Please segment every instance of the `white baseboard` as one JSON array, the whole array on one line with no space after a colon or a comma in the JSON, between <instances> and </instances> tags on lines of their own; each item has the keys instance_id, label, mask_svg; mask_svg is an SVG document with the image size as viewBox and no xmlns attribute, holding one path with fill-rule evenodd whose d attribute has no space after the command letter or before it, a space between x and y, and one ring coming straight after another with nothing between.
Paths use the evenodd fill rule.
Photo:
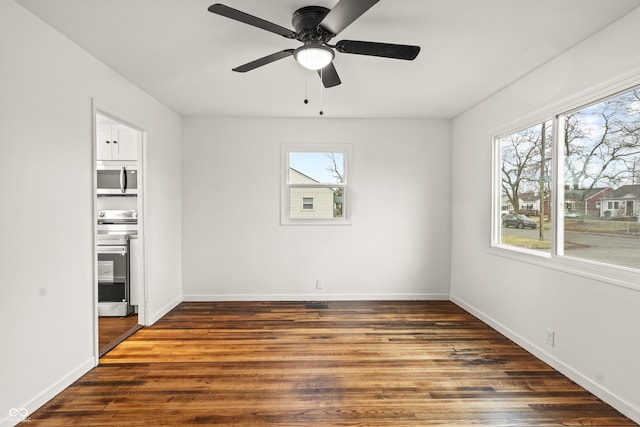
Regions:
<instances>
[{"instance_id":1,"label":"white baseboard","mask_svg":"<svg viewBox=\"0 0 640 427\"><path fill-rule=\"evenodd\" d=\"M177 297L159 310L154 313L146 315L145 322L146 320L145 326L151 326L172 310L183 301L182 297Z\"/></svg>"},{"instance_id":2,"label":"white baseboard","mask_svg":"<svg viewBox=\"0 0 640 427\"><path fill-rule=\"evenodd\" d=\"M65 375L56 382L24 404L19 408L12 408L11 413L7 414L5 418L0 419L0 426L14 426L23 421L28 422L28 416L33 413L89 371L95 367L95 358L91 357L70 372Z\"/></svg>"},{"instance_id":3,"label":"white baseboard","mask_svg":"<svg viewBox=\"0 0 640 427\"><path fill-rule=\"evenodd\" d=\"M636 408L631 404L605 388L602 387L581 373L521 336L486 314L454 296L450 296L451 301L473 315L517 344L570 379L598 397L635 422L640 424L640 408Z\"/></svg>"},{"instance_id":4,"label":"white baseboard","mask_svg":"<svg viewBox=\"0 0 640 427\"><path fill-rule=\"evenodd\" d=\"M183 296L183 300L187 302L248 301L342 301L391 300L449 300L449 294L389 294L385 293L381 294L336 294L313 293L309 294L188 294Z\"/></svg>"}]
</instances>

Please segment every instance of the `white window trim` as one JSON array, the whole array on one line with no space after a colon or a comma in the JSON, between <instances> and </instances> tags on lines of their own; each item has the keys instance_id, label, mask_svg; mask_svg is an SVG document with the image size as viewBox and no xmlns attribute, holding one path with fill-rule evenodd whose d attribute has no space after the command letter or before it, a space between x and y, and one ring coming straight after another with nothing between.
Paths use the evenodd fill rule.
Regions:
<instances>
[{"instance_id":1,"label":"white window trim","mask_svg":"<svg viewBox=\"0 0 640 427\"><path fill-rule=\"evenodd\" d=\"M564 255L564 233L558 233L558 229L563 229L564 219L562 212L564 197L564 186L558 183L559 176L563 171L563 153L559 143L558 132L562 129L561 116L595 102L610 97L634 87L640 85L640 68L625 75L596 86L572 97L560 101L495 129L491 133L492 160L491 179L491 214L490 243L487 253L542 267L547 268L625 288L640 291L640 270L598 262ZM499 138L511 132L527 128L552 118L553 134L552 187L554 191L552 203L553 216L551 234L551 249L549 253L500 244L500 220L501 194L499 190L501 153L499 143Z\"/></svg>"},{"instance_id":2,"label":"white window trim","mask_svg":"<svg viewBox=\"0 0 640 427\"><path fill-rule=\"evenodd\" d=\"M280 221L281 225L351 225L352 202L351 200L352 172L351 162L352 154L352 144L345 144L304 143L306 144L281 144L281 194ZM344 156L344 179L343 183L337 184L331 184L330 187L343 187L343 209L341 218L322 219L320 218L292 218L289 216L290 204L290 188L293 187L289 181L290 176L289 172L289 152L341 152ZM326 188L330 185L320 184L296 184L294 188Z\"/></svg>"}]
</instances>

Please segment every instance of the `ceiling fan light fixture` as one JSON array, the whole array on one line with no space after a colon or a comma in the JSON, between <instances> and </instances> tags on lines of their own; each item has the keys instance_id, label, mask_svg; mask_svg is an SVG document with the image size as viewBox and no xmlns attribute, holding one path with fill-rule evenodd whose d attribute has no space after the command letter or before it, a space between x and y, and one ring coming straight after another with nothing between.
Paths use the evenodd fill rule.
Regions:
<instances>
[{"instance_id":1,"label":"ceiling fan light fixture","mask_svg":"<svg viewBox=\"0 0 640 427\"><path fill-rule=\"evenodd\" d=\"M333 50L326 46L319 44L305 44L294 51L294 56L297 62L304 67L310 70L318 70L323 68L330 64L333 60L335 55Z\"/></svg>"}]
</instances>

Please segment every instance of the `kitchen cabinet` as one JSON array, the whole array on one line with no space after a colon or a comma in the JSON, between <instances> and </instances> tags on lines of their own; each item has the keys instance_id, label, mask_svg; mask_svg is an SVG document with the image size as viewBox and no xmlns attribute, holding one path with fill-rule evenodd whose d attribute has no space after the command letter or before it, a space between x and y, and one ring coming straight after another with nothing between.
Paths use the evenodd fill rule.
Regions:
<instances>
[{"instance_id":1,"label":"kitchen cabinet","mask_svg":"<svg viewBox=\"0 0 640 427\"><path fill-rule=\"evenodd\" d=\"M139 132L126 126L118 124L112 125L102 125L97 128L97 133L96 137L97 145L96 157L98 161L121 160L137 160L138 144L138 138Z\"/></svg>"}]
</instances>

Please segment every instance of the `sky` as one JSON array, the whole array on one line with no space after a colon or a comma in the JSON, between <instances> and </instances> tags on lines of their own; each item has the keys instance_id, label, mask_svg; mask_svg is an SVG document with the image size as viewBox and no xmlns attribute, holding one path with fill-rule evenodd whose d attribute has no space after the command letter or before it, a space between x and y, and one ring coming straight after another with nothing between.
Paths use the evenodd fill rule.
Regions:
<instances>
[{"instance_id":1,"label":"sky","mask_svg":"<svg viewBox=\"0 0 640 427\"><path fill-rule=\"evenodd\" d=\"M328 169L331 165L331 161L327 153L315 152L291 152L289 155L289 166L319 182L328 183L336 183L338 181ZM341 152L334 153L339 172L342 176L344 173L344 158Z\"/></svg>"}]
</instances>

